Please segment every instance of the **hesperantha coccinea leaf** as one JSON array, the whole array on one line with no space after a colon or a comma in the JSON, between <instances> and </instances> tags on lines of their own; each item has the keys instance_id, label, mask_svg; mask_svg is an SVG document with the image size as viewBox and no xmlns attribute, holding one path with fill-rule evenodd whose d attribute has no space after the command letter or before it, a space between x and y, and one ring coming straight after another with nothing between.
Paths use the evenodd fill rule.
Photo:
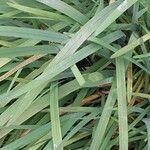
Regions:
<instances>
[{"instance_id":1,"label":"hesperantha coccinea leaf","mask_svg":"<svg viewBox=\"0 0 150 150\"><path fill-rule=\"evenodd\" d=\"M25 0L0 0L0 149L3 150L150 150L150 108L149 104L150 94L150 53L149 49L150 45L150 2L147 0Z\"/></svg>"}]
</instances>

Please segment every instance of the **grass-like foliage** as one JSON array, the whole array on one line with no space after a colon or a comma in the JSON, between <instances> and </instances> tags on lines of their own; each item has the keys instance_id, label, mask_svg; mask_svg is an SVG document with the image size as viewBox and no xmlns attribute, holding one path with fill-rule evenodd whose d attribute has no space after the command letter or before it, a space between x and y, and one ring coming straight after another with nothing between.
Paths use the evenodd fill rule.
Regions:
<instances>
[{"instance_id":1,"label":"grass-like foliage","mask_svg":"<svg viewBox=\"0 0 150 150\"><path fill-rule=\"evenodd\" d=\"M150 150L150 108L149 104L150 94L150 17L150 0L0 0L0 150Z\"/></svg>"}]
</instances>

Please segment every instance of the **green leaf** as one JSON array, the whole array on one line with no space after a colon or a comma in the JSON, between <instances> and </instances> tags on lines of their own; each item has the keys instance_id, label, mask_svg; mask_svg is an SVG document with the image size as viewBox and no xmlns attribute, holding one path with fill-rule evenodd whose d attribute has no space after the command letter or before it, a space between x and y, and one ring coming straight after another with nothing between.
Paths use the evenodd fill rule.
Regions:
<instances>
[{"instance_id":1,"label":"green leaf","mask_svg":"<svg viewBox=\"0 0 150 150\"><path fill-rule=\"evenodd\" d=\"M17 47L5 48L0 48L0 57L8 57L10 58L22 56L26 56L42 54L57 54L59 52L59 48L57 46L53 45L38 45L36 46Z\"/></svg>"},{"instance_id":2,"label":"green leaf","mask_svg":"<svg viewBox=\"0 0 150 150\"><path fill-rule=\"evenodd\" d=\"M101 117L94 133L92 141L90 148L90 150L96 149L95 150L99 149L103 141L104 137L106 133L106 130L108 123L109 122L112 111L113 108L116 101L116 88L115 81L112 86L109 94L105 105L103 109Z\"/></svg>"},{"instance_id":3,"label":"green leaf","mask_svg":"<svg viewBox=\"0 0 150 150\"><path fill-rule=\"evenodd\" d=\"M150 119L149 118L145 118L144 120L143 118L143 121L146 125L148 133L147 137L148 135L148 145L147 149L150 149L150 128L149 130L150 124Z\"/></svg>"},{"instance_id":4,"label":"green leaf","mask_svg":"<svg viewBox=\"0 0 150 150\"><path fill-rule=\"evenodd\" d=\"M58 96L58 85L55 85L58 83L52 83L51 87L50 88L50 113L51 117L52 131L53 147L53 149L57 149L62 141L62 138L61 129L59 115L59 111ZM60 147L60 150L63 150L63 147Z\"/></svg>"},{"instance_id":5,"label":"green leaf","mask_svg":"<svg viewBox=\"0 0 150 150\"><path fill-rule=\"evenodd\" d=\"M60 43L65 42L67 41L68 37L62 34L56 32L48 31L41 30L37 29L33 29L21 27L17 27L5 26L0 26L0 36L9 37L23 38L28 39L40 40L47 41L56 42Z\"/></svg>"},{"instance_id":6,"label":"green leaf","mask_svg":"<svg viewBox=\"0 0 150 150\"><path fill-rule=\"evenodd\" d=\"M111 58L115 58L123 55L132 50L141 44L141 39L144 43L145 42L150 39L150 34L147 34L142 37L133 42L126 46L117 51L116 53L111 56Z\"/></svg>"},{"instance_id":7,"label":"green leaf","mask_svg":"<svg viewBox=\"0 0 150 150\"><path fill-rule=\"evenodd\" d=\"M8 5L12 7L21 11L33 14L39 17L39 16L42 17L48 18L52 20L57 20L61 21L70 22L72 23L73 21L67 17L59 14L43 10L35 8L29 7L15 3L7 3Z\"/></svg>"},{"instance_id":8,"label":"green leaf","mask_svg":"<svg viewBox=\"0 0 150 150\"><path fill-rule=\"evenodd\" d=\"M66 3L62 1L58 0L48 0L50 1L44 0L35 0L49 6L57 10L73 19L82 24L83 24L88 21L88 18L85 16L80 12Z\"/></svg>"},{"instance_id":9,"label":"green leaf","mask_svg":"<svg viewBox=\"0 0 150 150\"><path fill-rule=\"evenodd\" d=\"M116 58L116 73L117 87L117 91L118 107L118 111L119 127L119 146L121 150L128 150L128 126L127 109L127 104L126 93L126 89L125 72L125 68L124 59L120 57L118 58Z\"/></svg>"}]
</instances>

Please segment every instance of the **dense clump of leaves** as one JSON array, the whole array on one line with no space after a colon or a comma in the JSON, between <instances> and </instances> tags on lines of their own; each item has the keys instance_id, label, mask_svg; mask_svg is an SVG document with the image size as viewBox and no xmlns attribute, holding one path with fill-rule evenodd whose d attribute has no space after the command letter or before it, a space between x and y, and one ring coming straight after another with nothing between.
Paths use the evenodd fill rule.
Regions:
<instances>
[{"instance_id":1,"label":"dense clump of leaves","mask_svg":"<svg viewBox=\"0 0 150 150\"><path fill-rule=\"evenodd\" d=\"M42 0L17 0L13 1L7 0L0 0L0 86L0 144L1 150L17 150L15 149L31 150L114 150L118 149L123 150L133 149L140 150L146 150L150 149L150 108L149 103L150 95L149 78L150 70L149 59L150 55L149 51L150 27L150 2L147 0Z\"/></svg>"}]
</instances>

